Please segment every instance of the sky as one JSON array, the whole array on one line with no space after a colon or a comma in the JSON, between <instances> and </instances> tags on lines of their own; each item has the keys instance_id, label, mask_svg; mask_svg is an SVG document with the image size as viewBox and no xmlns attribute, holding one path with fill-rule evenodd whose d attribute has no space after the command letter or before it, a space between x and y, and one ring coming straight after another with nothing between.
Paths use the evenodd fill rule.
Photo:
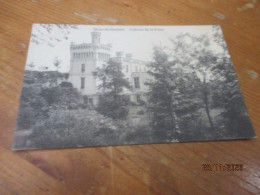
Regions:
<instances>
[{"instance_id":1,"label":"sky","mask_svg":"<svg viewBox=\"0 0 260 195\"><path fill-rule=\"evenodd\" d=\"M32 28L32 34L26 64L26 69L41 70L56 70L54 63L56 58L61 61L59 71L62 72L68 72L70 64L70 45L72 41L76 44L87 43L91 43L91 32L94 31L101 32L101 43L103 44L112 43L112 58L117 51L121 51L125 54L128 53L132 53L134 59L146 61L152 61L153 46L157 46L170 47L171 45L170 39L174 39L179 33L189 33L193 35L203 35L211 32L212 27L208 25L198 26L131 26L85 25L77 25L77 28L59 28L55 25L46 25L34 24ZM217 46L212 45L213 49L218 50ZM33 63L33 67L29 66ZM52 27L49 30L48 27Z\"/></svg>"}]
</instances>

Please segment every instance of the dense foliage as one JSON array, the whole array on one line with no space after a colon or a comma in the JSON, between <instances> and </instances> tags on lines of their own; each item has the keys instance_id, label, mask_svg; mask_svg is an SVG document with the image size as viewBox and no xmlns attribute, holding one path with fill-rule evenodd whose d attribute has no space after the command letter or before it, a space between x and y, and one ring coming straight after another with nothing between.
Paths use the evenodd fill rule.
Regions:
<instances>
[{"instance_id":1,"label":"dense foliage","mask_svg":"<svg viewBox=\"0 0 260 195\"><path fill-rule=\"evenodd\" d=\"M151 122L155 136L161 136L166 138L182 140L183 141L196 140L232 138L246 136L247 130L252 128L249 121L246 110L231 61L227 53L225 42L221 34L220 29L214 26L211 33L204 36L195 36L188 34L181 34L174 40L172 40L172 48L154 48L154 57L153 61L150 65L150 74L154 79L147 83L149 87L149 110L153 116Z\"/></svg>"},{"instance_id":2,"label":"dense foliage","mask_svg":"<svg viewBox=\"0 0 260 195\"><path fill-rule=\"evenodd\" d=\"M122 72L122 68L120 62L118 62L110 60L111 61L108 61L107 65L102 68L97 68L96 72L94 72L94 76L101 82L98 87L102 92L102 94L99 99L99 104L97 109L100 113L105 115L114 119L124 118L127 116L128 112L129 99L126 95L122 95L123 90L125 89L129 89L131 88L129 82L124 78L124 74Z\"/></svg>"}]
</instances>

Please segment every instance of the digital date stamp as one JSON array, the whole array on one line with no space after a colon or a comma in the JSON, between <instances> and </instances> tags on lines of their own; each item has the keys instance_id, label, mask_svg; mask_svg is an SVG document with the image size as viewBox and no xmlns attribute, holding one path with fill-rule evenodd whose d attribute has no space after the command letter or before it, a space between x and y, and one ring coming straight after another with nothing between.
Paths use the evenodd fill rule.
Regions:
<instances>
[{"instance_id":1,"label":"digital date stamp","mask_svg":"<svg viewBox=\"0 0 260 195\"><path fill-rule=\"evenodd\" d=\"M244 169L244 168L243 164L202 164L202 171L225 171L229 172L234 171L243 171Z\"/></svg>"}]
</instances>

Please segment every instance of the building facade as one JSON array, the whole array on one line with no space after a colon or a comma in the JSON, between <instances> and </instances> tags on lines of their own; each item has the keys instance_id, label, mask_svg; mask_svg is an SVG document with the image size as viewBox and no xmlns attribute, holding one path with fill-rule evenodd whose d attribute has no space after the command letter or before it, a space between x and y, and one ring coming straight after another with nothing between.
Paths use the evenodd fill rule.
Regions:
<instances>
[{"instance_id":1,"label":"building facade","mask_svg":"<svg viewBox=\"0 0 260 195\"><path fill-rule=\"evenodd\" d=\"M76 44L72 43L70 47L70 52L71 58L70 63L69 80L75 88L76 88L85 96L85 100L88 104L97 105L99 97L100 92L97 86L101 83L92 75L96 68L101 68L107 65L108 60L113 60L120 63L122 67L122 71L124 74L126 79L129 81L133 88L133 90L124 90L124 93L129 95L132 102L138 103L142 100L145 101L146 99L147 86L145 84L146 80L149 79L149 75L147 73L147 63L143 61L133 59L131 54L124 55L123 52L117 52L115 57L112 57L111 52L112 44L102 44L100 40L101 36L100 32L91 32L92 39L91 43Z\"/></svg>"}]
</instances>

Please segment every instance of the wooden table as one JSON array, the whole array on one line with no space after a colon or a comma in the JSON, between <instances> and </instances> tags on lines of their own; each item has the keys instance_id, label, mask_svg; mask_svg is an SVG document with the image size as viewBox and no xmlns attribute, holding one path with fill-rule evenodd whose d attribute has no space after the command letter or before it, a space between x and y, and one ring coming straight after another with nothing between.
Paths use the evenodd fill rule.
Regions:
<instances>
[{"instance_id":1,"label":"wooden table","mask_svg":"<svg viewBox=\"0 0 260 195\"><path fill-rule=\"evenodd\" d=\"M0 194L159 194L260 194L260 145L259 138L249 140L164 144L71 149L26 151L12 152L10 149L23 77L24 68L32 23L45 23L131 25L179 25L220 24L223 30L253 124L256 134L260 134L260 40L260 13L258 0L223 1L211 0L198 1L170 0L163 1L153 0L146 1L136 0L81 1L47 0L16 1L0 0L0 126ZM217 164L234 163L244 165L244 171L229 172L211 171L201 171L204 163Z\"/></svg>"}]
</instances>

